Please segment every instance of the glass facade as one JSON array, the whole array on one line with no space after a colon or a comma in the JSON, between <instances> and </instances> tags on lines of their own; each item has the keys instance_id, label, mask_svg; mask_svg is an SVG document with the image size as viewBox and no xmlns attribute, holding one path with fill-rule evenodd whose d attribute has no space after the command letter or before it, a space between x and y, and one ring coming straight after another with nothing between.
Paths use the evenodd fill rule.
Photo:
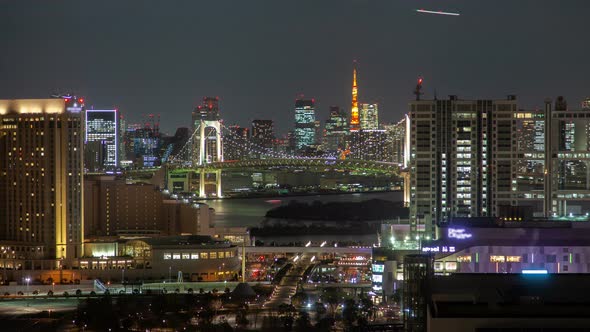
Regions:
<instances>
[{"instance_id":1,"label":"glass facade","mask_svg":"<svg viewBox=\"0 0 590 332\"><path fill-rule=\"evenodd\" d=\"M315 113L314 100L308 100L298 99L295 103L295 147L298 149L303 149L310 147L316 143Z\"/></svg>"},{"instance_id":2,"label":"glass facade","mask_svg":"<svg viewBox=\"0 0 590 332\"><path fill-rule=\"evenodd\" d=\"M85 142L86 146L85 157L85 164L86 168L92 171L104 170L110 168L114 168L118 166L119 153L118 136L118 114L117 110L86 110L86 131Z\"/></svg>"}]
</instances>

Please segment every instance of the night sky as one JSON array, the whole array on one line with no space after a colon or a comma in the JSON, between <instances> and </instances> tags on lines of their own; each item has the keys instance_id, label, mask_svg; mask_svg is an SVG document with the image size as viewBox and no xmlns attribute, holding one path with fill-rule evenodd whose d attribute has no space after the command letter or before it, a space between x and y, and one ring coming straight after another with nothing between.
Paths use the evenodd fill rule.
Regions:
<instances>
[{"instance_id":1,"label":"night sky","mask_svg":"<svg viewBox=\"0 0 590 332\"><path fill-rule=\"evenodd\" d=\"M418 75L424 75L425 98L431 98L435 88L440 98L454 93L463 98L504 98L508 94L517 94L523 108L542 106L543 98L564 95L572 108L578 108L581 100L590 95L590 0L463 0L459 1L363 0L300 0L124 1L14 1L0 0L0 98L44 98L54 91L73 91L85 97L96 108L117 107L132 120L139 121L143 114L158 113L162 115L161 127L171 133L177 126L189 126L191 111L205 95L220 96L221 114L227 124L249 125L252 119L274 119L281 134L292 128L294 99L300 94L316 99L318 119L325 121L329 105L340 105L349 111L353 59L359 61L359 102L380 102L380 120L396 121L405 113ZM461 12L459 17L415 13L418 8Z\"/></svg>"}]
</instances>

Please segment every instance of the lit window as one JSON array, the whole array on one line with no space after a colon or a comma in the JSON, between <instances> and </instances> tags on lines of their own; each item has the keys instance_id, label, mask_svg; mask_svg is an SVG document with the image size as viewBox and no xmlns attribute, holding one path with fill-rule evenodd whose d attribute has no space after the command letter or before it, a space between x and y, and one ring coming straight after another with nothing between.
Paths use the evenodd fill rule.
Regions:
<instances>
[{"instance_id":1,"label":"lit window","mask_svg":"<svg viewBox=\"0 0 590 332\"><path fill-rule=\"evenodd\" d=\"M520 263L522 258L521 256L507 256L506 259L507 262L513 262Z\"/></svg>"},{"instance_id":2,"label":"lit window","mask_svg":"<svg viewBox=\"0 0 590 332\"><path fill-rule=\"evenodd\" d=\"M175 254L174 252L173 257L174 260L181 259L181 255L176 253Z\"/></svg>"},{"instance_id":3,"label":"lit window","mask_svg":"<svg viewBox=\"0 0 590 332\"><path fill-rule=\"evenodd\" d=\"M191 259L199 259L199 254L197 253L191 253Z\"/></svg>"},{"instance_id":4,"label":"lit window","mask_svg":"<svg viewBox=\"0 0 590 332\"><path fill-rule=\"evenodd\" d=\"M200 255L201 259L208 259L208 253L201 253Z\"/></svg>"},{"instance_id":5,"label":"lit window","mask_svg":"<svg viewBox=\"0 0 590 332\"><path fill-rule=\"evenodd\" d=\"M505 256L499 256L493 255L491 256L490 257L490 262L505 262L506 260Z\"/></svg>"},{"instance_id":6,"label":"lit window","mask_svg":"<svg viewBox=\"0 0 590 332\"><path fill-rule=\"evenodd\" d=\"M182 259L190 259L190 254L188 253L183 253L182 255Z\"/></svg>"},{"instance_id":7,"label":"lit window","mask_svg":"<svg viewBox=\"0 0 590 332\"><path fill-rule=\"evenodd\" d=\"M171 259L172 255L169 253L164 253L163 258L165 259L163 260L167 260Z\"/></svg>"},{"instance_id":8,"label":"lit window","mask_svg":"<svg viewBox=\"0 0 590 332\"><path fill-rule=\"evenodd\" d=\"M445 270L450 271L456 271L457 269L457 262L445 262Z\"/></svg>"},{"instance_id":9,"label":"lit window","mask_svg":"<svg viewBox=\"0 0 590 332\"><path fill-rule=\"evenodd\" d=\"M217 259L217 253L215 252L210 252L210 259Z\"/></svg>"}]
</instances>

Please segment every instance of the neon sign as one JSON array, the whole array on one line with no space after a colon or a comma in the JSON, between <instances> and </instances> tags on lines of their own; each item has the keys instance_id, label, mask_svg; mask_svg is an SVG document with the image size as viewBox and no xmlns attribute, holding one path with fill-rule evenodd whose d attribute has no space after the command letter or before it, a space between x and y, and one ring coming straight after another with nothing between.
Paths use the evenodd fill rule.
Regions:
<instances>
[{"instance_id":1,"label":"neon sign","mask_svg":"<svg viewBox=\"0 0 590 332\"><path fill-rule=\"evenodd\" d=\"M435 246L431 247L424 247L422 248L422 252L427 252L436 253L440 252L447 253L454 253L456 250L457 249L453 246Z\"/></svg>"},{"instance_id":2,"label":"neon sign","mask_svg":"<svg viewBox=\"0 0 590 332\"><path fill-rule=\"evenodd\" d=\"M460 229L448 228L447 238L448 237L449 238L462 239L460 240L471 238L472 236L472 234L468 233L466 233L465 229Z\"/></svg>"}]
</instances>

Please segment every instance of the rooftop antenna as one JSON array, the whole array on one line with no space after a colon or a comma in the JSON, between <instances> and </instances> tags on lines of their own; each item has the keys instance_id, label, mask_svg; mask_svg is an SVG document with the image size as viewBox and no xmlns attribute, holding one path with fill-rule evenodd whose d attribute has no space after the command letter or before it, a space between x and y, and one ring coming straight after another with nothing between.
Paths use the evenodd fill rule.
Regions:
<instances>
[{"instance_id":1,"label":"rooftop antenna","mask_svg":"<svg viewBox=\"0 0 590 332\"><path fill-rule=\"evenodd\" d=\"M423 95L422 88L423 79L420 75L417 80L417 84L414 93L416 97L416 101L418 101L420 100L420 96Z\"/></svg>"}]
</instances>

